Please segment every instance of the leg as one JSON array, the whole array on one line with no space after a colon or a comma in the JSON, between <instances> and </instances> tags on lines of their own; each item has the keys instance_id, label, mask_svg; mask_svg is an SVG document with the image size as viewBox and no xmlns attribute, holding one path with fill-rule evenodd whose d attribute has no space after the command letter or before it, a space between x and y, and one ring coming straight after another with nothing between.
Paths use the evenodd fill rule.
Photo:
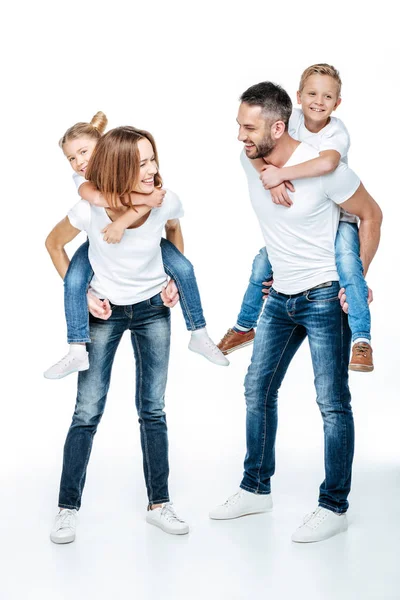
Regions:
<instances>
[{"instance_id":1,"label":"leg","mask_svg":"<svg viewBox=\"0 0 400 600\"><path fill-rule=\"evenodd\" d=\"M248 287L245 293L237 320L237 325L245 330L251 329L257 326L258 319L262 309L263 303L262 292L263 282L272 280L272 267L269 261L266 249L265 247L260 250L258 254L254 259L252 266L252 270Z\"/></svg>"},{"instance_id":2,"label":"leg","mask_svg":"<svg viewBox=\"0 0 400 600\"><path fill-rule=\"evenodd\" d=\"M88 287L93 275L93 271L88 258L88 254L89 242L87 241L80 246L73 256L64 280L64 296L65 314L67 325L67 329L68 343L79 343L90 342L89 329L89 316L86 296Z\"/></svg>"},{"instance_id":3,"label":"leg","mask_svg":"<svg viewBox=\"0 0 400 600\"><path fill-rule=\"evenodd\" d=\"M164 411L164 400L168 369L170 342L170 310L163 305L161 299L158 295L148 300L133 306L133 314L130 327L132 343L136 361L136 405L139 418L144 471L149 503L149 505L169 502L168 483L169 468L168 459L168 440L166 418Z\"/></svg>"},{"instance_id":4,"label":"leg","mask_svg":"<svg viewBox=\"0 0 400 600\"><path fill-rule=\"evenodd\" d=\"M262 494L269 494L271 490L270 485L270 479L275 469L275 441L277 426L277 403L278 391L289 364L305 337L305 329L297 324L288 316L286 305L288 297L271 290L270 294L257 329L251 363L245 381L245 392L247 408L246 430L247 446L247 452L244 465L245 470L241 488L250 492Z\"/></svg>"},{"instance_id":5,"label":"leg","mask_svg":"<svg viewBox=\"0 0 400 600\"><path fill-rule=\"evenodd\" d=\"M123 333L127 326L127 318L122 307L114 307L112 316L106 322L91 317L90 331L93 342L89 345L90 369L79 374L78 381L78 392L75 410L70 428L65 442L63 468L60 487L59 504L60 508L79 509L81 504L81 497L85 482L87 465L89 460L93 439L104 410L108 391L112 365L117 348Z\"/></svg>"},{"instance_id":6,"label":"leg","mask_svg":"<svg viewBox=\"0 0 400 600\"><path fill-rule=\"evenodd\" d=\"M178 288L180 296L180 304L186 324L188 330L191 331L204 328L206 324L203 313L200 296L192 264L173 244L162 237L161 244L161 249L164 266L166 272L175 282Z\"/></svg>"},{"instance_id":7,"label":"leg","mask_svg":"<svg viewBox=\"0 0 400 600\"><path fill-rule=\"evenodd\" d=\"M349 308L349 323L352 334L353 341L359 338L371 339L371 325L370 312L368 304L368 287L363 275L363 266L359 255L360 251L358 228L356 224L340 221L335 243L336 263L340 281L340 285L346 289L346 295Z\"/></svg>"}]
</instances>

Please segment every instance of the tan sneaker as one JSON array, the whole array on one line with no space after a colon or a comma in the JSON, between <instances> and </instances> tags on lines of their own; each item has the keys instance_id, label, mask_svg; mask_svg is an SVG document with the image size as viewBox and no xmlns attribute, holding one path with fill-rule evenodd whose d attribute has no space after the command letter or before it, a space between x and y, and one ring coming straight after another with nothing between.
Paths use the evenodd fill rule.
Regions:
<instances>
[{"instance_id":1,"label":"tan sneaker","mask_svg":"<svg viewBox=\"0 0 400 600\"><path fill-rule=\"evenodd\" d=\"M230 328L222 339L218 345L218 347L224 355L228 354L236 350L246 346L252 344L255 336L255 332L253 328L247 332L237 332Z\"/></svg>"},{"instance_id":2,"label":"tan sneaker","mask_svg":"<svg viewBox=\"0 0 400 600\"><path fill-rule=\"evenodd\" d=\"M373 371L374 367L373 363L372 352L373 352L371 347L368 343L364 342L354 343L352 350L352 355L349 366L349 369L353 371L366 372Z\"/></svg>"}]
</instances>

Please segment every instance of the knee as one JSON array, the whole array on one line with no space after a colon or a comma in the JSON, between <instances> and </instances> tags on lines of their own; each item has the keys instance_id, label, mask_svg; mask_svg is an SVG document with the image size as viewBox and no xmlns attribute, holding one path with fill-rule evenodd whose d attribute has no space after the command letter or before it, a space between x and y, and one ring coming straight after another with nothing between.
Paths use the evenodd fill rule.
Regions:
<instances>
[{"instance_id":1,"label":"knee","mask_svg":"<svg viewBox=\"0 0 400 600\"><path fill-rule=\"evenodd\" d=\"M175 269L174 269L178 277L184 279L190 279L194 277L194 269L192 264L184 255L180 255L178 260L176 262Z\"/></svg>"},{"instance_id":2,"label":"knee","mask_svg":"<svg viewBox=\"0 0 400 600\"><path fill-rule=\"evenodd\" d=\"M82 291L86 292L90 281L85 273L81 270L76 268L68 269L68 270L64 279L64 288L66 292L71 293L82 292Z\"/></svg>"}]
</instances>

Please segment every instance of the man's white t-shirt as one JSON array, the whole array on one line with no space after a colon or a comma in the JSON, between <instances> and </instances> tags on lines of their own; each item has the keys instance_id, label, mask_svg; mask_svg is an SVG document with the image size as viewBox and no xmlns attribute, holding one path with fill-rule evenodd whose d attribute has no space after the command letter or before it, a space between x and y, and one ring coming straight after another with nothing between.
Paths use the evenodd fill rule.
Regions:
<instances>
[{"instance_id":1,"label":"man's white t-shirt","mask_svg":"<svg viewBox=\"0 0 400 600\"><path fill-rule=\"evenodd\" d=\"M304 142L314 147L319 152L330 150L334 150L339 153L343 162L348 163L348 153L350 146L350 137L347 129L342 121L335 117L330 117L330 122L322 129L316 133L311 132L306 128L304 120L304 115L301 109L294 108L289 121L288 131L290 136L299 141ZM341 209L340 214L340 220L354 223L358 223L357 217Z\"/></svg>"},{"instance_id":2,"label":"man's white t-shirt","mask_svg":"<svg viewBox=\"0 0 400 600\"><path fill-rule=\"evenodd\" d=\"M87 233L89 241L89 259L94 272L94 276L91 282L91 288L97 297L109 299L114 305L127 305L134 304L150 298L160 292L166 283L167 276L164 271L160 246L160 242L165 224L168 220L182 217L184 213L181 202L176 194L168 190L161 207L152 209L145 223L135 229L126 229L122 238L118 244L109 244L103 240L102 230L112 222L109 218L104 208L90 205L87 201L81 200L69 211L68 217L72 226Z\"/></svg>"},{"instance_id":3,"label":"man's white t-shirt","mask_svg":"<svg viewBox=\"0 0 400 600\"><path fill-rule=\"evenodd\" d=\"M295 193L288 193L293 200L293 205L289 208L274 204L271 199L270 192L265 190L259 178L259 174L243 151L241 155L241 161L247 176L250 198L259 221L274 274L274 288L278 291L289 295L301 292L325 282L339 279L336 268L334 246L339 218L339 204L349 199L359 187L360 181L357 175L341 162L336 170L330 174L321 177L307 178L296 180ZM300 143L284 166L292 166L315 158L319 155L316 149L305 143Z\"/></svg>"}]
</instances>

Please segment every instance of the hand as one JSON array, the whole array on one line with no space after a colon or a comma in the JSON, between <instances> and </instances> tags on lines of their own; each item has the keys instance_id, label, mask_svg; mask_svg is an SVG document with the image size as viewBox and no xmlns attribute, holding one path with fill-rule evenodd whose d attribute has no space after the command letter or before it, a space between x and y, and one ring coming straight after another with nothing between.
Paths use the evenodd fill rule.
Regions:
<instances>
[{"instance_id":1,"label":"hand","mask_svg":"<svg viewBox=\"0 0 400 600\"><path fill-rule=\"evenodd\" d=\"M262 282L262 285L267 287L262 289L263 295L263 299L264 299L268 298L273 282L273 280L271 280L267 282Z\"/></svg>"},{"instance_id":2,"label":"hand","mask_svg":"<svg viewBox=\"0 0 400 600\"><path fill-rule=\"evenodd\" d=\"M291 199L290 199L288 195L287 190L294 192L294 187L292 183L287 181L278 186L270 189L271 197L273 203L281 205L287 207L291 207L293 203Z\"/></svg>"},{"instance_id":3,"label":"hand","mask_svg":"<svg viewBox=\"0 0 400 600\"><path fill-rule=\"evenodd\" d=\"M342 309L347 315L348 313L348 304L346 300L345 288L341 288L338 295ZM368 286L368 304L370 304L373 300L373 292Z\"/></svg>"},{"instance_id":4,"label":"hand","mask_svg":"<svg viewBox=\"0 0 400 600\"><path fill-rule=\"evenodd\" d=\"M148 201L146 201L146 205L155 208L161 207L167 190L156 188L152 193L148 195Z\"/></svg>"},{"instance_id":5,"label":"hand","mask_svg":"<svg viewBox=\"0 0 400 600\"><path fill-rule=\"evenodd\" d=\"M161 298L165 306L172 308L176 305L179 300L179 295L177 287L174 281L171 279L161 292Z\"/></svg>"},{"instance_id":6,"label":"hand","mask_svg":"<svg viewBox=\"0 0 400 600\"><path fill-rule=\"evenodd\" d=\"M110 244L119 243L123 236L125 229L120 226L117 222L113 222L105 227L100 233L104 233L103 240Z\"/></svg>"},{"instance_id":7,"label":"hand","mask_svg":"<svg viewBox=\"0 0 400 600\"><path fill-rule=\"evenodd\" d=\"M271 188L275 187L283 183L284 179L281 174L281 169L278 168L272 165L265 165L260 175L261 180L265 189L267 190Z\"/></svg>"},{"instance_id":8,"label":"hand","mask_svg":"<svg viewBox=\"0 0 400 600\"><path fill-rule=\"evenodd\" d=\"M107 320L111 316L112 312L108 299L101 300L95 296L88 290L87 297L87 302L89 311L93 316L103 320Z\"/></svg>"}]
</instances>

